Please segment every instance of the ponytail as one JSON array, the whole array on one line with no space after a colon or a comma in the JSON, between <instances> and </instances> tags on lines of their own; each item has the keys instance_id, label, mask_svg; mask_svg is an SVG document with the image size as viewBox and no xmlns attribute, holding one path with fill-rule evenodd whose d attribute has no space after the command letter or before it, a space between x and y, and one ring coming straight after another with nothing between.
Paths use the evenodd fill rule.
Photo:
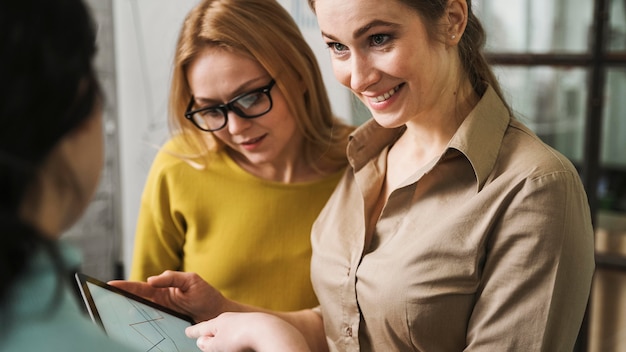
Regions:
<instances>
[{"instance_id":1,"label":"ponytail","mask_svg":"<svg viewBox=\"0 0 626 352\"><path fill-rule=\"evenodd\" d=\"M491 67L485 57L483 52L486 41L486 33L481 23L472 10L471 5L471 0L467 0L468 6L468 18L465 31L462 36L458 45L460 60L474 90L479 96L483 95L486 88L485 83L491 86L510 111L510 107L506 103L501 87Z\"/></svg>"}]
</instances>

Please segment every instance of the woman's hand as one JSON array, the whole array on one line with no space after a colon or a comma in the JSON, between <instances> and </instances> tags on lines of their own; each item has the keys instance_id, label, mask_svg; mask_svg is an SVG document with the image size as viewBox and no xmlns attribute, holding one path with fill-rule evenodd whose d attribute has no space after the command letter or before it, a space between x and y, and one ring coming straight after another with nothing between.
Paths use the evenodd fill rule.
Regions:
<instances>
[{"instance_id":1,"label":"woman's hand","mask_svg":"<svg viewBox=\"0 0 626 352\"><path fill-rule=\"evenodd\" d=\"M174 310L188 315L198 322L214 318L227 310L228 300L217 290L204 281L201 277L194 273L177 272L168 270L157 276L149 277L146 282L137 282L120 280L110 281L109 284L150 300Z\"/></svg>"},{"instance_id":2,"label":"woman's hand","mask_svg":"<svg viewBox=\"0 0 626 352\"><path fill-rule=\"evenodd\" d=\"M310 309L293 312L273 312L242 304L229 300L195 273L166 271L159 275L148 278L147 282L136 282L120 280L108 282L109 284L150 300L174 310L188 315L197 322L204 321L187 329L187 335L198 340L198 346L204 351L302 351L328 351L321 316Z\"/></svg>"},{"instance_id":3,"label":"woman's hand","mask_svg":"<svg viewBox=\"0 0 626 352\"><path fill-rule=\"evenodd\" d=\"M262 352L266 351L277 352L285 351L292 352L309 352L310 350L304 337L295 327L276 316L264 313L224 313L213 319L187 328L186 333L188 337L197 339L197 346L203 351L229 351L236 352L251 351Z\"/></svg>"}]
</instances>

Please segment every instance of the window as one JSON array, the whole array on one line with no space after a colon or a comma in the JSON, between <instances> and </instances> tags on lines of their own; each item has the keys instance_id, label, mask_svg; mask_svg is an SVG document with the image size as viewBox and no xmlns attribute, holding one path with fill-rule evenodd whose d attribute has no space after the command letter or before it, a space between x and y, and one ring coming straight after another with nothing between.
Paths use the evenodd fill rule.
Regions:
<instances>
[{"instance_id":1,"label":"window","mask_svg":"<svg viewBox=\"0 0 626 352\"><path fill-rule=\"evenodd\" d=\"M510 103L521 119L545 141L571 159L579 170L587 191L596 229L596 255L597 269L587 316L582 326L576 351L613 351L626 349L626 323L618 306L626 304L626 261L626 0L506 0L473 0L474 10L483 23L488 34L486 50Z\"/></svg>"}]
</instances>

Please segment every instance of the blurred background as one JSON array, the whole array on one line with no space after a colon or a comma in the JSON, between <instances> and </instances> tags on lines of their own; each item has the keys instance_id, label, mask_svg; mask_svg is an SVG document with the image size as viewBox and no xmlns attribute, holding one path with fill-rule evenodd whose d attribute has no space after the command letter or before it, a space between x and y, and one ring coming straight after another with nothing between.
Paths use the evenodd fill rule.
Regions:
<instances>
[{"instance_id":1,"label":"blurred background","mask_svg":"<svg viewBox=\"0 0 626 352\"><path fill-rule=\"evenodd\" d=\"M510 103L520 119L533 129L543 140L565 154L577 167L587 190L596 232L596 273L587 315L580 333L576 351L626 351L626 0L473 0L473 9L486 27L488 38L486 49ZM63 236L80 247L86 256L83 271L104 280L126 277L131 257L135 225L143 184L156 150L167 138L167 95L175 42L185 15L198 0L87 0L98 25L98 55L95 63L106 95L105 113L106 161L99 189L83 220ZM335 114L355 124L360 124L369 117L366 110L332 76L327 53L314 17L305 0L278 0L296 20L318 57L331 98Z\"/></svg>"}]
</instances>

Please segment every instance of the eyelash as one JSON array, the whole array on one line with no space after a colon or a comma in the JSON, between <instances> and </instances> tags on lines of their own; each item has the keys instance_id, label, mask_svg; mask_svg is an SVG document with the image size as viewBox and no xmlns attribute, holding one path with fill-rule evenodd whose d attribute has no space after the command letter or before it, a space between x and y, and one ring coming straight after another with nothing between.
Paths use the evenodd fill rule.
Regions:
<instances>
[{"instance_id":1,"label":"eyelash","mask_svg":"<svg viewBox=\"0 0 626 352\"><path fill-rule=\"evenodd\" d=\"M386 34L374 34L368 37L370 47L381 47L386 45L393 39L392 35ZM338 42L327 42L327 46L335 55L340 56L344 55L347 50L346 46ZM382 42L376 43L376 41L379 41L382 40Z\"/></svg>"},{"instance_id":2,"label":"eyelash","mask_svg":"<svg viewBox=\"0 0 626 352\"><path fill-rule=\"evenodd\" d=\"M328 49L329 49L336 55L341 55L343 51L345 51L345 47L346 48L343 44L336 42L328 42L327 44L326 42ZM344 48L344 50L339 50L338 51L337 47L340 46Z\"/></svg>"},{"instance_id":3,"label":"eyelash","mask_svg":"<svg viewBox=\"0 0 626 352\"><path fill-rule=\"evenodd\" d=\"M385 34L375 34L369 37L370 41L370 45L375 46L382 46L386 44L392 39L391 35ZM374 43L375 39L382 39L382 43L371 45Z\"/></svg>"}]
</instances>

